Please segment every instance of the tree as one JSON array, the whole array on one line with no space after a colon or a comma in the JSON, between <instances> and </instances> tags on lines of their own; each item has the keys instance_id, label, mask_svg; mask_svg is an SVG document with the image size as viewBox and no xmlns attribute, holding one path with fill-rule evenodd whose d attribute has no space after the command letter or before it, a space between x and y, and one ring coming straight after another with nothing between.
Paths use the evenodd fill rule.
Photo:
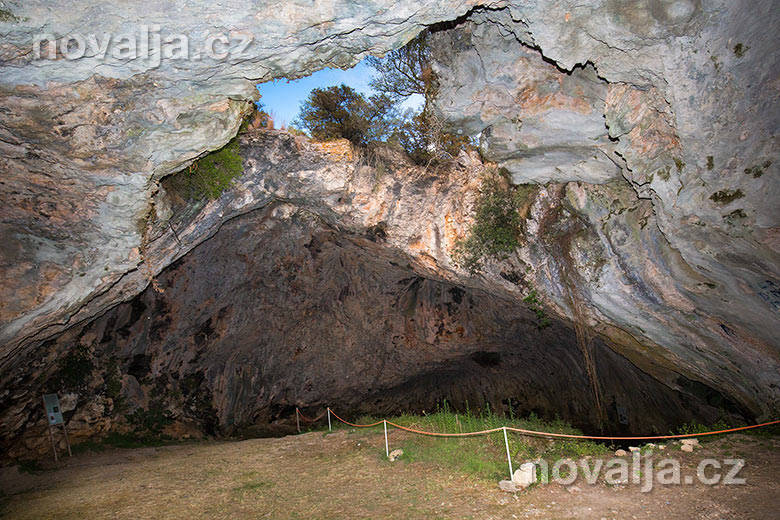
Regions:
<instances>
[{"instance_id":1,"label":"tree","mask_svg":"<svg viewBox=\"0 0 780 520\"><path fill-rule=\"evenodd\" d=\"M461 136L443 131L443 121L432 113L427 107L417 114L406 114L406 118L393 133L393 137L415 163L426 165L430 163L444 160L456 156L461 150L471 145L470 139L466 136Z\"/></svg>"},{"instance_id":2,"label":"tree","mask_svg":"<svg viewBox=\"0 0 780 520\"><path fill-rule=\"evenodd\" d=\"M323 140L345 138L354 144L363 144L384 139L391 133L395 111L393 102L388 95L377 95L367 98L344 84L323 89L313 89L306 100L302 103L300 112L293 125L308 131L313 138Z\"/></svg>"},{"instance_id":3,"label":"tree","mask_svg":"<svg viewBox=\"0 0 780 520\"><path fill-rule=\"evenodd\" d=\"M427 164L451 157L470 144L469 137L457 135L444 131L444 123L433 111L432 102L437 93L437 81L431 65L431 56L429 44L429 31L425 30L403 47L390 52L383 58L368 57L368 64L378 73L370 84L374 89L398 103L415 94L424 95L424 106L421 112L414 114L406 114L405 119L394 132L393 137L407 153L413 161L419 164Z\"/></svg>"},{"instance_id":4,"label":"tree","mask_svg":"<svg viewBox=\"0 0 780 520\"><path fill-rule=\"evenodd\" d=\"M414 94L420 94L426 97L426 102L435 95L435 77L432 70L428 40L429 33L427 30L422 32L403 47L390 52L382 58L371 57L367 58L367 63L376 70L377 76L369 83L373 89L390 97L396 102L403 100Z\"/></svg>"}]
</instances>

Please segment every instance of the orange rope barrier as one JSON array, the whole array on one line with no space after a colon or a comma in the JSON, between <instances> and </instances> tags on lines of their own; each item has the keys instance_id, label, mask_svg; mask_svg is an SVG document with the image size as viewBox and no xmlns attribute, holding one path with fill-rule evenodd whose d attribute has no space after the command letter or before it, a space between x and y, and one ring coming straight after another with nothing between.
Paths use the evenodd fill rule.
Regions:
<instances>
[{"instance_id":1,"label":"orange rope barrier","mask_svg":"<svg viewBox=\"0 0 780 520\"><path fill-rule=\"evenodd\" d=\"M305 416L300 410L296 408L297 412L301 419L302 419L307 422L312 423L317 421L324 417L327 412L327 409L324 411L319 415L313 419L311 419Z\"/></svg>"},{"instance_id":2,"label":"orange rope barrier","mask_svg":"<svg viewBox=\"0 0 780 520\"><path fill-rule=\"evenodd\" d=\"M399 429L410 432L415 433L432 436L447 437L455 437L472 436L496 432L497 431L501 431L504 427L500 427L486 430L473 432L451 433L427 432L406 427L387 421L387 423Z\"/></svg>"},{"instance_id":3,"label":"orange rope barrier","mask_svg":"<svg viewBox=\"0 0 780 520\"><path fill-rule=\"evenodd\" d=\"M698 433L670 435L656 436L592 436L565 434L560 434L547 432L543 432L507 427L507 430L525 434L533 435L580 439L603 440L649 440L670 439L687 438L720 434L751 429L767 426L780 423L780 420L776 420L754 425L733 428L721 430Z\"/></svg>"},{"instance_id":4,"label":"orange rope barrier","mask_svg":"<svg viewBox=\"0 0 780 520\"><path fill-rule=\"evenodd\" d=\"M604 440L652 440L685 438L720 434L751 429L778 424L780 420L775 420L754 425L707 432L686 434L658 436L594 436L554 433L529 430L511 427L505 427L508 432L509 431L530 435L577 439ZM387 420L386 423L402 430L423 435L442 437L460 437L481 435L501 431L504 427L472 432L452 433L429 432L402 426ZM381 420L374 423L362 425L348 422L341 418L330 409L330 414L340 421L348 425L359 428L371 427L383 424L384 420Z\"/></svg>"},{"instance_id":5,"label":"orange rope barrier","mask_svg":"<svg viewBox=\"0 0 780 520\"><path fill-rule=\"evenodd\" d=\"M383 420L370 424L364 425L362 425L351 423L341 418L337 415L331 410L330 409L331 416L332 414L335 418L344 423L351 426L360 428L371 427L376 426L380 424L383 424Z\"/></svg>"}]
</instances>

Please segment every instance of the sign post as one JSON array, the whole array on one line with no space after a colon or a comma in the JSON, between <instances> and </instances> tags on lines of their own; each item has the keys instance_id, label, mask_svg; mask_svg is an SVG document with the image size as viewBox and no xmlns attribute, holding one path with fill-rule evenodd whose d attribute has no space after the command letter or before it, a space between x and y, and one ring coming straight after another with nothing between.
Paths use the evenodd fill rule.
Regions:
<instances>
[{"instance_id":1,"label":"sign post","mask_svg":"<svg viewBox=\"0 0 780 520\"><path fill-rule=\"evenodd\" d=\"M68 450L69 456L72 456L71 448L59 401L57 394L45 394L43 397L43 402L46 413L50 436L51 439L55 462L58 461L58 456L56 448L56 443L54 437L53 427L60 424L62 427Z\"/></svg>"}]
</instances>

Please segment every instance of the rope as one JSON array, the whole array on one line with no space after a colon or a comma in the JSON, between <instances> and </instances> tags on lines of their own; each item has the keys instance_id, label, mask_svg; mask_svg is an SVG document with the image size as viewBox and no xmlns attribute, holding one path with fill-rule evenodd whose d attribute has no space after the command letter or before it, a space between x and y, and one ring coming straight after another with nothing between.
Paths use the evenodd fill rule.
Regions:
<instances>
[{"instance_id":1,"label":"rope","mask_svg":"<svg viewBox=\"0 0 780 520\"><path fill-rule=\"evenodd\" d=\"M456 433L450 433L428 432L405 427L389 421L387 423L399 429L414 433L432 436L445 437L456 437L473 436L496 432L496 431L500 431L504 428L502 427L495 428L481 431Z\"/></svg>"},{"instance_id":2,"label":"rope","mask_svg":"<svg viewBox=\"0 0 780 520\"><path fill-rule=\"evenodd\" d=\"M647 440L670 439L687 438L712 435L727 433L757 428L776 424L780 423L780 420L776 420L754 425L733 428L721 430L698 433L670 435L656 436L590 436L582 435L560 434L547 432L543 432L507 427L507 430L525 434L533 435L581 439L604 440Z\"/></svg>"},{"instance_id":3,"label":"rope","mask_svg":"<svg viewBox=\"0 0 780 520\"><path fill-rule=\"evenodd\" d=\"M687 438L728 433L778 424L780 419L759 424L714 431L698 433L657 436L595 436L553 433L536 431L505 426L506 430L529 435L577 439L604 440L649 440L668 439ZM440 437L460 437L481 435L501 431L504 427L500 427L480 431L457 433L428 432L399 425L387 420L386 423L402 430L417 434ZM342 419L331 410L330 413L338 420L352 427L365 428L379 425L386 421L382 420L369 424L355 424Z\"/></svg>"},{"instance_id":4,"label":"rope","mask_svg":"<svg viewBox=\"0 0 780 520\"><path fill-rule=\"evenodd\" d=\"M332 415L337 419L342 422L348 425L359 428L363 428L376 426L383 423L385 421L381 420L370 424L362 425L351 423L341 418L337 415L331 410L330 411L331 415ZM390 423L388 422L388 424L392 424Z\"/></svg>"},{"instance_id":5,"label":"rope","mask_svg":"<svg viewBox=\"0 0 780 520\"><path fill-rule=\"evenodd\" d=\"M306 422L313 423L319 420L324 417L327 412L327 409L324 411L319 415L313 419L311 419L305 416L300 410L296 408L297 412L301 419L305 421Z\"/></svg>"}]
</instances>

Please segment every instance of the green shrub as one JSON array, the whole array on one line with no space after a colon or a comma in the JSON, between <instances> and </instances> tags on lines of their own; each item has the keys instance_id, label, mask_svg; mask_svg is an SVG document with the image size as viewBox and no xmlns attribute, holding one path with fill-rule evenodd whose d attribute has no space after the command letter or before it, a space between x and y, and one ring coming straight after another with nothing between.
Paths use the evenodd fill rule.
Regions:
<instances>
[{"instance_id":1,"label":"green shrub","mask_svg":"<svg viewBox=\"0 0 780 520\"><path fill-rule=\"evenodd\" d=\"M727 429L730 427L724 420L720 420L715 423L710 425L693 422L684 424L678 428L677 433L681 435L698 434L713 431L718 431ZM714 435L700 437L700 440L712 440L718 438L723 437L723 434L716 434Z\"/></svg>"},{"instance_id":2,"label":"green shrub","mask_svg":"<svg viewBox=\"0 0 780 520\"><path fill-rule=\"evenodd\" d=\"M128 422L134 426L136 433L145 435L150 434L156 436L161 435L164 427L172 422L171 414L158 403L152 403L147 410L139 408L130 414L126 415Z\"/></svg>"},{"instance_id":3,"label":"green shrub","mask_svg":"<svg viewBox=\"0 0 780 520\"><path fill-rule=\"evenodd\" d=\"M536 314L537 320L537 327L541 329L549 326L550 322L549 318L546 315L544 308L543 308L535 290L531 290L527 296L523 298L523 302L526 303L527 307Z\"/></svg>"},{"instance_id":4,"label":"green shrub","mask_svg":"<svg viewBox=\"0 0 780 520\"><path fill-rule=\"evenodd\" d=\"M234 138L220 150L212 152L198 160L190 166L189 171L184 172L179 176L183 182L183 194L191 200L209 199L214 200L220 197L222 193L232 185L234 179L240 176L243 172L243 163L240 153L238 138Z\"/></svg>"},{"instance_id":5,"label":"green shrub","mask_svg":"<svg viewBox=\"0 0 780 520\"><path fill-rule=\"evenodd\" d=\"M731 190L725 189L714 193L710 196L710 200L720 205L726 205L740 198L744 198L744 194L741 189Z\"/></svg>"},{"instance_id":6,"label":"green shrub","mask_svg":"<svg viewBox=\"0 0 780 520\"><path fill-rule=\"evenodd\" d=\"M524 193L506 184L496 177L489 177L482 181L480 196L476 204L474 222L466 238L457 242L455 246L454 261L459 267L467 269L472 275L480 272L485 258L504 259L520 245L520 238L524 230L524 220L519 212Z\"/></svg>"},{"instance_id":7,"label":"green shrub","mask_svg":"<svg viewBox=\"0 0 780 520\"><path fill-rule=\"evenodd\" d=\"M60 365L60 369L53 379L55 386L51 391L59 391L67 389L77 389L85 385L92 373L94 366L89 350L83 346L76 346L64 357Z\"/></svg>"}]
</instances>

